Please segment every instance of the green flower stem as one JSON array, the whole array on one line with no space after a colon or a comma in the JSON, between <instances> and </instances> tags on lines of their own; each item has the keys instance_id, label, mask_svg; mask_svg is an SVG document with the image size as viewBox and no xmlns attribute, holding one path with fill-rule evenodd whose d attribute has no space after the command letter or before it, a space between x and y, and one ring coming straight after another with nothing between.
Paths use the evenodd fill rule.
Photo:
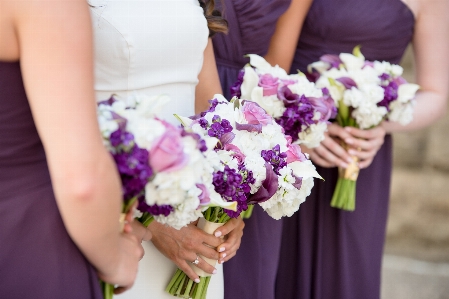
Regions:
<instances>
[{"instance_id":1,"label":"green flower stem","mask_svg":"<svg viewBox=\"0 0 449 299\"><path fill-rule=\"evenodd\" d=\"M175 274L172 278L170 282L167 286L165 290L167 292L173 295L172 290L175 284L178 279L183 273L180 269L177 269L176 273Z\"/></svg>"},{"instance_id":2,"label":"green flower stem","mask_svg":"<svg viewBox=\"0 0 449 299\"><path fill-rule=\"evenodd\" d=\"M254 207L254 205L249 205L247 210L242 212L241 215L242 218L245 219L249 219L251 217Z\"/></svg>"},{"instance_id":3,"label":"green flower stem","mask_svg":"<svg viewBox=\"0 0 449 299\"><path fill-rule=\"evenodd\" d=\"M154 219L154 217L148 213L146 211L143 216L140 219L139 217L139 222L140 222L146 227L148 227Z\"/></svg>"},{"instance_id":4,"label":"green flower stem","mask_svg":"<svg viewBox=\"0 0 449 299\"><path fill-rule=\"evenodd\" d=\"M342 178L339 178L331 201L331 207L342 209L348 211L354 211L355 209L356 182L355 181Z\"/></svg>"},{"instance_id":5,"label":"green flower stem","mask_svg":"<svg viewBox=\"0 0 449 299\"><path fill-rule=\"evenodd\" d=\"M111 299L113 298L114 290L114 285L106 283L102 281L100 282L103 293L104 299Z\"/></svg>"}]
</instances>

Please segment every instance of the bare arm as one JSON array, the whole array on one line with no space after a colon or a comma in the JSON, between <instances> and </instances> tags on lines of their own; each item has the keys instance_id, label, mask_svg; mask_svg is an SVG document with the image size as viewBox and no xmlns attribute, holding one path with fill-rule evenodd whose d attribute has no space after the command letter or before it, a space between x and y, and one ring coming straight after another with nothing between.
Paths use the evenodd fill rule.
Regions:
<instances>
[{"instance_id":1,"label":"bare arm","mask_svg":"<svg viewBox=\"0 0 449 299\"><path fill-rule=\"evenodd\" d=\"M209 105L208 100L211 100L215 94L222 94L222 89L220 83L214 55L212 41L209 37L208 43L205 49L204 54L204 60L202 68L198 76L199 82L196 87L195 94L195 113L199 113L208 109Z\"/></svg>"},{"instance_id":2,"label":"bare arm","mask_svg":"<svg viewBox=\"0 0 449 299\"><path fill-rule=\"evenodd\" d=\"M101 277L107 281L129 287L134 280L141 252L136 239L127 234L121 234L118 221L121 205L121 195L119 179L112 160L102 145L97 123L93 87L92 41L89 12L85 0L59 1L36 0L32 1L11 1L15 15L14 24L17 33L23 77L35 123L44 146L57 203L65 225L70 236L86 257L97 269Z\"/></svg>"},{"instance_id":3,"label":"bare arm","mask_svg":"<svg viewBox=\"0 0 449 299\"><path fill-rule=\"evenodd\" d=\"M449 38L447 34L449 30L449 1L433 0L414 0L409 3L412 8L416 11L416 23L413 44L416 66L416 82L422 87L416 96L417 104L414 110L414 119L409 125L405 126L391 122L384 122L383 125L387 132L392 132L405 131L422 128L429 125L445 115L447 108L447 103L449 80L449 60L447 56L449 52Z\"/></svg>"},{"instance_id":4,"label":"bare arm","mask_svg":"<svg viewBox=\"0 0 449 299\"><path fill-rule=\"evenodd\" d=\"M291 66L299 37L304 21L313 0L293 0L285 13L281 16L277 22L276 29L270 41L270 44L268 52L265 58L270 64L275 65L277 64L288 72Z\"/></svg>"}]
</instances>

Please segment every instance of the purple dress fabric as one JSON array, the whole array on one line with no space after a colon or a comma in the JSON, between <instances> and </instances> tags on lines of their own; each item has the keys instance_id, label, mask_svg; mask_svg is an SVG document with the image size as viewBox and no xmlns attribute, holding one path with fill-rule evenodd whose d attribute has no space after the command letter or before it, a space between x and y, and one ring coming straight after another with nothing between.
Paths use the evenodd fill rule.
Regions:
<instances>
[{"instance_id":1,"label":"purple dress fabric","mask_svg":"<svg viewBox=\"0 0 449 299\"><path fill-rule=\"evenodd\" d=\"M44 299L55 298L74 299L87 298L98 299L102 297L97 276L93 268L84 257L70 238L64 226L55 201L43 146L36 130L22 81L19 62L0 62L0 228L0 297L7 299L20 299L27 298Z\"/></svg>"},{"instance_id":2,"label":"purple dress fabric","mask_svg":"<svg viewBox=\"0 0 449 299\"><path fill-rule=\"evenodd\" d=\"M219 34L213 38L214 49L217 66L224 95L230 100L230 88L237 79L239 71L250 60L244 57L245 54L257 54L263 56L267 53L271 36L274 32L277 19L287 10L291 0L223 0L225 16L229 23L229 31L227 35ZM256 298L273 299L280 247L282 227L282 221L271 219L259 206L255 206L252 217L245 221L244 237L236 256L224 264L224 299L252 299Z\"/></svg>"},{"instance_id":3,"label":"purple dress fabric","mask_svg":"<svg viewBox=\"0 0 449 299\"><path fill-rule=\"evenodd\" d=\"M380 292L381 265L388 209L391 169L391 136L386 136L384 145L377 154L372 164L366 169L361 170L357 183L355 212L348 212L329 207L338 175L336 168L328 169L318 167L318 172L325 178L324 182L316 180L311 194L293 217L284 220L281 254L276 287L276 299L379 299ZM314 0L301 33L291 71L300 70L304 72L308 64L318 60L321 55L326 54L351 53L354 46L361 45L362 52L368 60L384 60L393 63L399 62L407 45L411 40L414 28L414 16L410 9L400 0Z\"/></svg>"}]
</instances>

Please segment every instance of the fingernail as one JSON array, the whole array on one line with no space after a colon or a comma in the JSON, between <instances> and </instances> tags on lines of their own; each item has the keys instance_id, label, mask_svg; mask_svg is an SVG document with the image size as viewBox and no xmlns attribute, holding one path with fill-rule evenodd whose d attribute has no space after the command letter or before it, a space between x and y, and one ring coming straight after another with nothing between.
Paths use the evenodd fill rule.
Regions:
<instances>
[{"instance_id":1,"label":"fingernail","mask_svg":"<svg viewBox=\"0 0 449 299\"><path fill-rule=\"evenodd\" d=\"M223 259L228 255L226 253L223 253L221 259Z\"/></svg>"},{"instance_id":2,"label":"fingernail","mask_svg":"<svg viewBox=\"0 0 449 299\"><path fill-rule=\"evenodd\" d=\"M223 260L219 260L218 262L219 264L223 264L224 261Z\"/></svg>"},{"instance_id":3,"label":"fingernail","mask_svg":"<svg viewBox=\"0 0 449 299\"><path fill-rule=\"evenodd\" d=\"M353 140L348 138L349 139L345 139L345 143L348 144L352 144L355 142Z\"/></svg>"},{"instance_id":4,"label":"fingernail","mask_svg":"<svg viewBox=\"0 0 449 299\"><path fill-rule=\"evenodd\" d=\"M213 234L217 237L220 237L222 235L221 231L218 231Z\"/></svg>"},{"instance_id":5,"label":"fingernail","mask_svg":"<svg viewBox=\"0 0 449 299\"><path fill-rule=\"evenodd\" d=\"M345 127L344 129L349 132L351 131L351 128L349 127Z\"/></svg>"},{"instance_id":6,"label":"fingernail","mask_svg":"<svg viewBox=\"0 0 449 299\"><path fill-rule=\"evenodd\" d=\"M221 252L225 251L225 247L221 247L220 249L219 247L219 252Z\"/></svg>"},{"instance_id":7,"label":"fingernail","mask_svg":"<svg viewBox=\"0 0 449 299\"><path fill-rule=\"evenodd\" d=\"M197 278L193 281L196 283L200 283L200 279L198 278Z\"/></svg>"},{"instance_id":8,"label":"fingernail","mask_svg":"<svg viewBox=\"0 0 449 299\"><path fill-rule=\"evenodd\" d=\"M217 270L215 268L212 273L215 274L217 273Z\"/></svg>"}]
</instances>

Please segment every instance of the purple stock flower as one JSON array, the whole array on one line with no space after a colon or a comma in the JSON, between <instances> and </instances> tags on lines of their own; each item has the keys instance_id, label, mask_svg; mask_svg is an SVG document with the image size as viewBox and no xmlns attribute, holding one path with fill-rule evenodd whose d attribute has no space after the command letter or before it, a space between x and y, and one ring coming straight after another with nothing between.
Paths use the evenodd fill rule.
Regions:
<instances>
[{"instance_id":1,"label":"purple stock flower","mask_svg":"<svg viewBox=\"0 0 449 299\"><path fill-rule=\"evenodd\" d=\"M386 73L384 73L378 77L383 81L388 80L390 79L390 75Z\"/></svg>"},{"instance_id":2,"label":"purple stock flower","mask_svg":"<svg viewBox=\"0 0 449 299\"><path fill-rule=\"evenodd\" d=\"M151 206L146 203L144 198L142 195L139 199L138 205L137 209L143 213L147 212L151 215L157 216L162 215L166 217L175 209L172 206L168 205L160 205L162 206L155 205L151 205Z\"/></svg>"},{"instance_id":3,"label":"purple stock flower","mask_svg":"<svg viewBox=\"0 0 449 299\"><path fill-rule=\"evenodd\" d=\"M290 135L295 142L298 138L298 133L302 131L302 125L308 126L314 123L313 116L314 118L314 108L306 97L303 94L299 99L296 105L291 105L287 107L282 116L275 121L284 128L286 135Z\"/></svg>"},{"instance_id":4,"label":"purple stock flower","mask_svg":"<svg viewBox=\"0 0 449 299\"><path fill-rule=\"evenodd\" d=\"M262 150L261 155L264 160L269 163L270 163L273 168L274 172L278 175L280 175L279 170L286 166L287 166L286 157L287 159L287 154L285 153L280 153L280 145L275 145L272 150Z\"/></svg>"},{"instance_id":5,"label":"purple stock flower","mask_svg":"<svg viewBox=\"0 0 449 299\"><path fill-rule=\"evenodd\" d=\"M113 147L117 147L121 145L127 148L133 145L134 140L134 136L130 133L126 131L119 128L116 131L112 132L109 138L110 142Z\"/></svg>"},{"instance_id":6,"label":"purple stock flower","mask_svg":"<svg viewBox=\"0 0 449 299\"><path fill-rule=\"evenodd\" d=\"M200 116L203 117L209 112L214 112L216 107L219 103L217 99L215 98L211 100L209 100L210 107L209 108L209 109L203 112L201 112Z\"/></svg>"},{"instance_id":7,"label":"purple stock flower","mask_svg":"<svg viewBox=\"0 0 449 299\"><path fill-rule=\"evenodd\" d=\"M250 184L255 182L252 172L248 170L241 165L239 167L239 171L232 169L227 165L225 165L224 171L219 171L213 174L213 183L215 191L221 195L224 200L229 201L233 201L237 202L237 211L225 210L225 211L230 217L235 218L239 216L242 211L246 210L248 206L247 199L251 189L249 185Z\"/></svg>"},{"instance_id":8,"label":"purple stock flower","mask_svg":"<svg viewBox=\"0 0 449 299\"><path fill-rule=\"evenodd\" d=\"M229 121L225 119L221 120L221 119L218 115L214 115L213 119L212 120L213 122L208 131L208 135L211 137L215 137L219 139L226 133L231 132L233 128L232 127Z\"/></svg>"},{"instance_id":9,"label":"purple stock flower","mask_svg":"<svg viewBox=\"0 0 449 299\"><path fill-rule=\"evenodd\" d=\"M245 71L244 73L244 69L241 69L239 72L237 80L230 88L230 93L232 98L233 97L235 96L239 98L241 97L241 86L243 82Z\"/></svg>"},{"instance_id":10,"label":"purple stock flower","mask_svg":"<svg viewBox=\"0 0 449 299\"><path fill-rule=\"evenodd\" d=\"M389 107L390 103L398 98L398 85L395 81L391 81L385 86L381 86L384 90L384 97L382 101L377 104L378 106L382 106L386 108L389 112L390 111Z\"/></svg>"},{"instance_id":11,"label":"purple stock flower","mask_svg":"<svg viewBox=\"0 0 449 299\"><path fill-rule=\"evenodd\" d=\"M204 129L207 129L209 125L208 121L204 118L200 118L199 121L200 126Z\"/></svg>"},{"instance_id":12,"label":"purple stock flower","mask_svg":"<svg viewBox=\"0 0 449 299\"><path fill-rule=\"evenodd\" d=\"M123 193L125 201L130 199L144 192L145 186L153 175L153 171L149 164L149 155L147 150L139 148L135 145L130 152L120 151L118 153L112 154L118 169L122 184Z\"/></svg>"}]
</instances>

